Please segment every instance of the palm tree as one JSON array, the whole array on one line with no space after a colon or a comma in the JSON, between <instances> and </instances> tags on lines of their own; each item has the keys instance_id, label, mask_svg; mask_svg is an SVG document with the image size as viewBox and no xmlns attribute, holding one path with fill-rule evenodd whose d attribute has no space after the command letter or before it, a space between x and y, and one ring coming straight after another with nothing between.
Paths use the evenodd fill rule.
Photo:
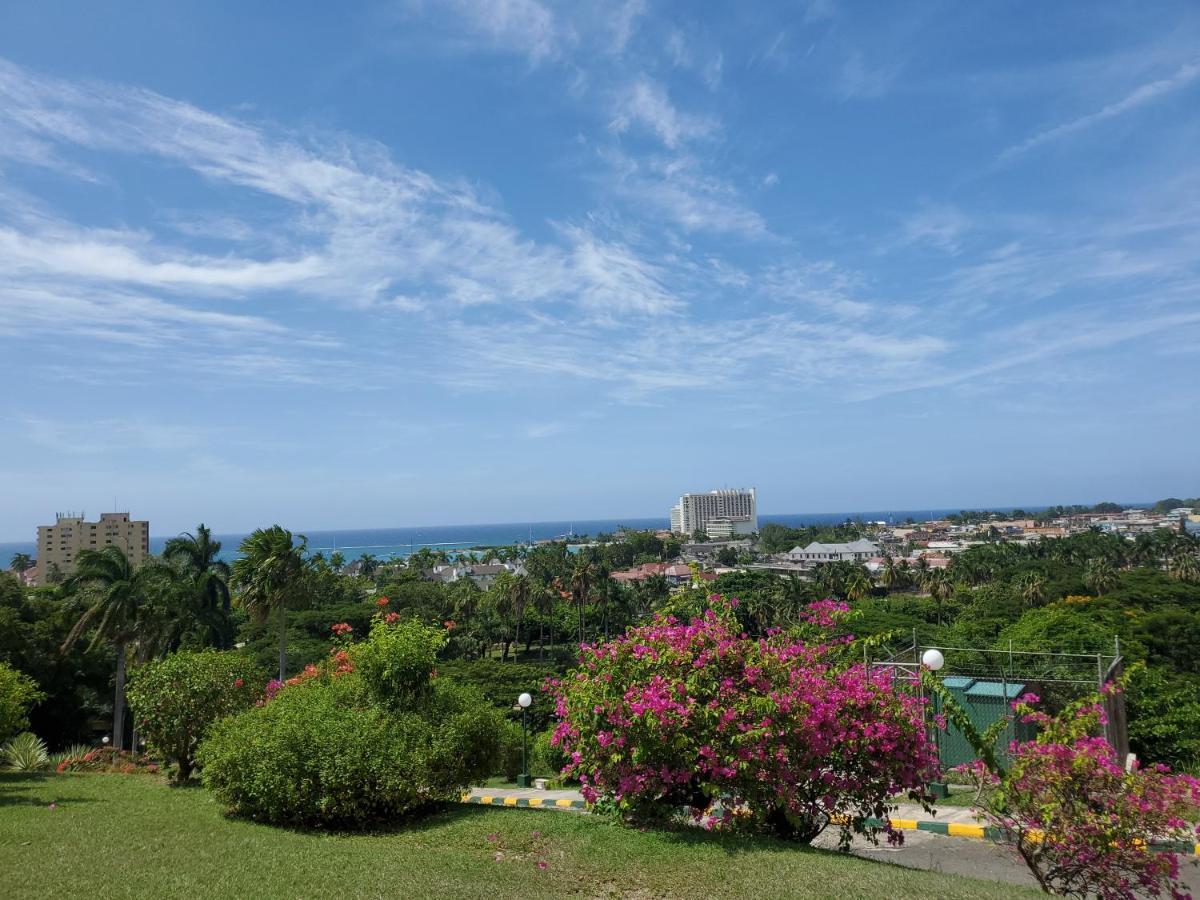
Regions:
<instances>
[{"instance_id":1,"label":"palm tree","mask_svg":"<svg viewBox=\"0 0 1200 900\"><path fill-rule=\"evenodd\" d=\"M926 571L923 580L923 587L930 596L935 600L938 624L941 625L943 620L943 602L953 595L954 587L945 569L939 568L931 568Z\"/></svg>"},{"instance_id":2,"label":"palm tree","mask_svg":"<svg viewBox=\"0 0 1200 900\"><path fill-rule=\"evenodd\" d=\"M878 580L880 585L890 592L892 588L898 584L900 576L894 558L888 554L884 560L884 564L879 573Z\"/></svg>"},{"instance_id":3,"label":"palm tree","mask_svg":"<svg viewBox=\"0 0 1200 900\"><path fill-rule=\"evenodd\" d=\"M365 552L359 558L361 564L361 572L362 576L369 578L373 577L377 569L379 564L375 555Z\"/></svg>"},{"instance_id":4,"label":"palm tree","mask_svg":"<svg viewBox=\"0 0 1200 900\"><path fill-rule=\"evenodd\" d=\"M1097 596L1101 596L1116 583L1116 574L1110 561L1102 557L1088 559L1084 567L1083 580L1086 586L1096 592Z\"/></svg>"},{"instance_id":5,"label":"palm tree","mask_svg":"<svg viewBox=\"0 0 1200 900\"><path fill-rule=\"evenodd\" d=\"M292 533L277 524L269 528L256 530L243 541L240 547L242 557L235 562L232 571L234 583L239 588L239 602L261 621L266 621L272 609L277 612L279 641L279 680L286 680L286 607L301 591L307 567L304 557L307 541L304 536L297 536L299 542L294 542Z\"/></svg>"},{"instance_id":6,"label":"palm tree","mask_svg":"<svg viewBox=\"0 0 1200 900\"><path fill-rule=\"evenodd\" d=\"M208 628L210 641L220 649L231 649L233 642L229 581L231 574L230 566L219 558L222 542L212 540L211 530L201 522L194 533L185 533L166 542L163 553L164 558L180 567L193 586L198 604L198 617Z\"/></svg>"},{"instance_id":7,"label":"palm tree","mask_svg":"<svg viewBox=\"0 0 1200 900\"><path fill-rule=\"evenodd\" d=\"M860 567L850 574L845 583L844 589L847 600L856 601L862 600L869 595L873 587L871 580L866 571Z\"/></svg>"},{"instance_id":8,"label":"palm tree","mask_svg":"<svg viewBox=\"0 0 1200 900\"><path fill-rule=\"evenodd\" d=\"M1045 596L1045 578L1038 572L1026 572L1017 577L1014 583L1024 603L1029 607L1040 606Z\"/></svg>"},{"instance_id":9,"label":"palm tree","mask_svg":"<svg viewBox=\"0 0 1200 900\"><path fill-rule=\"evenodd\" d=\"M514 625L514 646L513 661L516 661L517 646L520 642L520 629L531 594L530 579L525 575L517 575L510 580L507 586L507 603Z\"/></svg>"},{"instance_id":10,"label":"palm tree","mask_svg":"<svg viewBox=\"0 0 1200 900\"><path fill-rule=\"evenodd\" d=\"M11 557L10 567L11 571L20 574L33 567L34 562L31 556L26 553L16 553Z\"/></svg>"},{"instance_id":11,"label":"palm tree","mask_svg":"<svg viewBox=\"0 0 1200 900\"><path fill-rule=\"evenodd\" d=\"M1186 582L1193 582L1200 581L1200 560L1194 552L1183 550L1171 556L1169 564L1169 574L1178 580Z\"/></svg>"},{"instance_id":12,"label":"palm tree","mask_svg":"<svg viewBox=\"0 0 1200 900\"><path fill-rule=\"evenodd\" d=\"M89 650L102 642L112 644L116 653L116 664L112 738L115 749L122 749L124 740L126 664L126 648L137 637L140 613L153 589L150 581L158 576L152 567L135 568L120 547L110 545L98 550L82 550L77 558L75 574L65 583L67 591L82 598L86 606L60 648L65 655L89 627L95 627Z\"/></svg>"},{"instance_id":13,"label":"palm tree","mask_svg":"<svg viewBox=\"0 0 1200 900\"><path fill-rule=\"evenodd\" d=\"M554 613L556 597L556 591L551 587L536 581L531 581L532 589L532 602L538 615L539 623L539 661L544 660L545 640L545 628L546 620ZM551 643L553 640L553 626L551 632Z\"/></svg>"},{"instance_id":14,"label":"palm tree","mask_svg":"<svg viewBox=\"0 0 1200 900\"><path fill-rule=\"evenodd\" d=\"M595 578L595 566L589 559L581 558L576 562L571 575L571 591L578 610L579 638L579 644L585 643L586 631L585 607L590 598L590 594Z\"/></svg>"}]
</instances>

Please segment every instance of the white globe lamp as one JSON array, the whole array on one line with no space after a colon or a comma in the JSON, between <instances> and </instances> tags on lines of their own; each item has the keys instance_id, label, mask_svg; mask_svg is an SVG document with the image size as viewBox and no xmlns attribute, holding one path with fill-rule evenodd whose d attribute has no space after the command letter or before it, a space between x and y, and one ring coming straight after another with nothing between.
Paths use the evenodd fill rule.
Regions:
<instances>
[{"instance_id":1,"label":"white globe lamp","mask_svg":"<svg viewBox=\"0 0 1200 900\"><path fill-rule=\"evenodd\" d=\"M921 662L924 667L932 671L938 671L942 669L945 663L944 655L937 648L930 648L925 651L921 658Z\"/></svg>"}]
</instances>

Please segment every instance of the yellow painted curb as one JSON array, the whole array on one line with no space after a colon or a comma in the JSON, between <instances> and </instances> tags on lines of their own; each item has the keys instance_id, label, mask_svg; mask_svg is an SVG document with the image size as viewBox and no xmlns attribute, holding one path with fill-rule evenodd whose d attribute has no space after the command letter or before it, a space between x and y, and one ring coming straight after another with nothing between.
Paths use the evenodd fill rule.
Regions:
<instances>
[{"instance_id":1,"label":"yellow painted curb","mask_svg":"<svg viewBox=\"0 0 1200 900\"><path fill-rule=\"evenodd\" d=\"M983 826L963 823L948 823L947 828L948 835L966 837L977 838L981 839L985 837L985 832Z\"/></svg>"},{"instance_id":2,"label":"yellow painted curb","mask_svg":"<svg viewBox=\"0 0 1200 900\"><path fill-rule=\"evenodd\" d=\"M918 826L917 820L911 819L890 819L890 823L892 828L900 830L916 830Z\"/></svg>"},{"instance_id":3,"label":"yellow painted curb","mask_svg":"<svg viewBox=\"0 0 1200 900\"><path fill-rule=\"evenodd\" d=\"M510 796L503 798L503 805L508 806L516 806L518 803L518 798L514 796Z\"/></svg>"},{"instance_id":4,"label":"yellow painted curb","mask_svg":"<svg viewBox=\"0 0 1200 900\"><path fill-rule=\"evenodd\" d=\"M531 807L538 807L542 805L545 798L535 797L528 800L528 805Z\"/></svg>"},{"instance_id":5,"label":"yellow painted curb","mask_svg":"<svg viewBox=\"0 0 1200 900\"><path fill-rule=\"evenodd\" d=\"M493 799L491 796L481 796L479 800L480 803L486 805L491 804Z\"/></svg>"},{"instance_id":6,"label":"yellow painted curb","mask_svg":"<svg viewBox=\"0 0 1200 900\"><path fill-rule=\"evenodd\" d=\"M555 801L555 806L563 808L570 808L572 805L572 801L568 799L559 799Z\"/></svg>"}]
</instances>

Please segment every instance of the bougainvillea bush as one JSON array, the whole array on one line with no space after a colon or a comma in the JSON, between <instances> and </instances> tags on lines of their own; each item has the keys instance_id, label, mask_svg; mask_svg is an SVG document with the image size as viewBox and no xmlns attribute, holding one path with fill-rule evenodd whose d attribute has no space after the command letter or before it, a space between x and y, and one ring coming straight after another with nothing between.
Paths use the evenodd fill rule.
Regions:
<instances>
[{"instance_id":1,"label":"bougainvillea bush","mask_svg":"<svg viewBox=\"0 0 1200 900\"><path fill-rule=\"evenodd\" d=\"M1200 782L1187 775L1173 775L1164 765L1132 766L1127 772L1108 741L1098 735L1106 715L1097 696L1072 704L1054 717L1036 708L1038 697L1030 693L1013 704L1016 714L1039 727L1038 738L1010 745L1011 761L1006 769L992 768L980 760L958 770L988 788L980 815L1009 834L1012 845L1046 893L1066 897L1130 900L1136 897L1187 897L1178 879L1180 861L1175 853L1151 848L1153 842L1196 841L1195 819L1200 809Z\"/></svg>"},{"instance_id":2,"label":"bougainvillea bush","mask_svg":"<svg viewBox=\"0 0 1200 900\"><path fill-rule=\"evenodd\" d=\"M138 729L146 739L148 752L174 765L174 780L178 783L187 782L194 767L197 748L215 721L249 707L262 697L266 674L249 658L237 653L207 650L199 652L179 651L138 668L131 675L128 696Z\"/></svg>"},{"instance_id":3,"label":"bougainvillea bush","mask_svg":"<svg viewBox=\"0 0 1200 900\"><path fill-rule=\"evenodd\" d=\"M807 613L807 635L773 632L755 640L736 630L735 601L712 595L710 610L687 624L668 617L628 631L621 639L582 648L579 668L548 686L555 693L560 721L552 739L570 758L564 774L578 779L588 800L612 802L628 819L668 818L682 807L711 827L764 827L796 840L811 841L831 823L839 824L843 846L855 832L876 836L867 818L887 819L892 797L902 793L928 803L925 786L937 772L936 754L923 725L921 702L892 682L892 673L849 662L845 639L825 639L847 608L829 600L813 605Z\"/></svg>"},{"instance_id":4,"label":"bougainvillea bush","mask_svg":"<svg viewBox=\"0 0 1200 900\"><path fill-rule=\"evenodd\" d=\"M288 825L363 828L415 812L436 801L455 799L462 790L490 774L498 746L502 718L476 693L436 678L432 663L445 634L414 622L391 621L379 614L366 641L340 648L310 675L275 688L271 699L217 724L199 752L205 783L232 812L264 821Z\"/></svg>"}]
</instances>

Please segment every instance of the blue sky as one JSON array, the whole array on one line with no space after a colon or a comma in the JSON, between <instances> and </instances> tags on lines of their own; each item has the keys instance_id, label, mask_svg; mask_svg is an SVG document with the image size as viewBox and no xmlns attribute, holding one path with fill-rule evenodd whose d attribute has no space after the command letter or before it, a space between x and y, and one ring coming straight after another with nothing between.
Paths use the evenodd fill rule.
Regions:
<instances>
[{"instance_id":1,"label":"blue sky","mask_svg":"<svg viewBox=\"0 0 1200 900\"><path fill-rule=\"evenodd\" d=\"M130 508L164 534L204 520L223 532L279 521L303 529L663 514L680 491L756 484L764 512L784 512L1145 499L1198 493L1197 339L1200 329L1200 13L1193 3L694 3L423 0L371 3L44 3L0 7L0 539L26 539L58 509Z\"/></svg>"}]
</instances>

